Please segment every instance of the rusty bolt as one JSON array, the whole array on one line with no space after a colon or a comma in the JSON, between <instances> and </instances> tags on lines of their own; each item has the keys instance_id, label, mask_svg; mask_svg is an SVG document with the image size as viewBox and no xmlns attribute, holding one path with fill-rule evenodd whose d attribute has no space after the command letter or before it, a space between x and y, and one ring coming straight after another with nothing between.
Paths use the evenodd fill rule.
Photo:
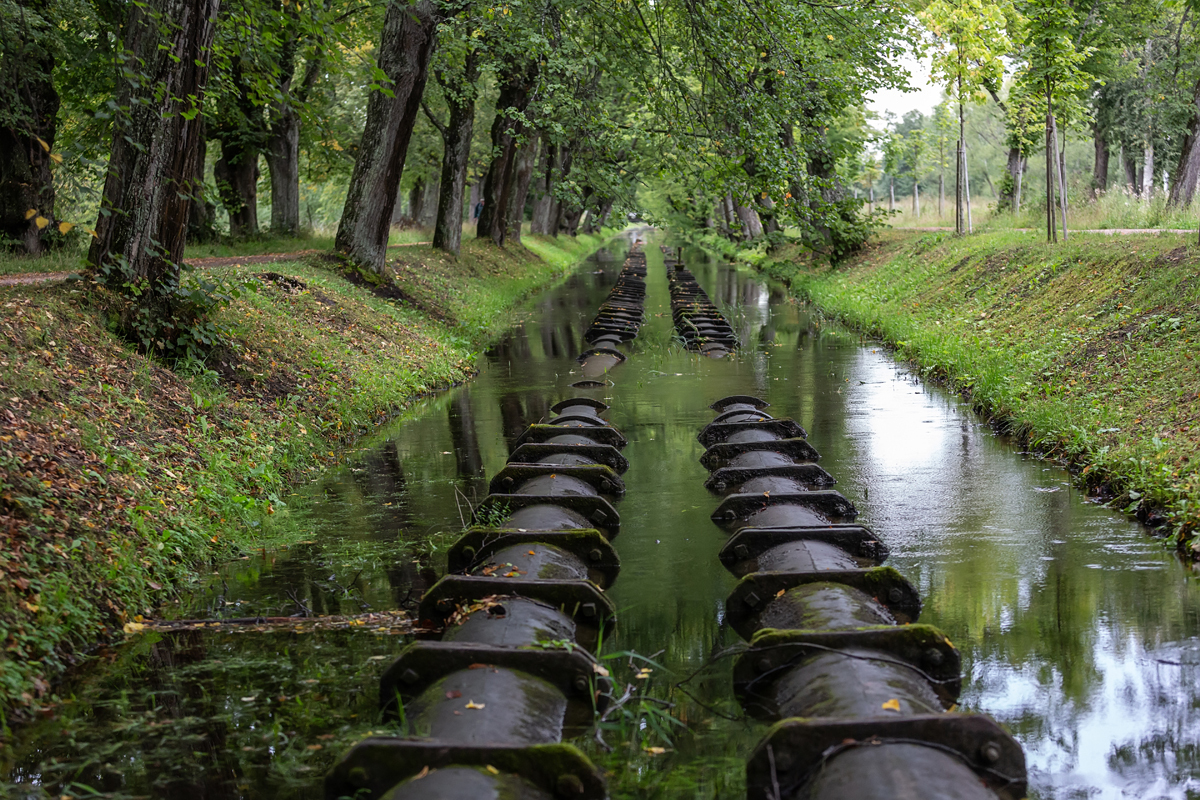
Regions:
<instances>
[{"instance_id":1,"label":"rusty bolt","mask_svg":"<svg viewBox=\"0 0 1200 800\"><path fill-rule=\"evenodd\" d=\"M356 766L351 769L347 776L348 780L353 786L360 787L365 787L369 784L370 778L369 774L366 768L362 766Z\"/></svg>"},{"instance_id":2,"label":"rusty bolt","mask_svg":"<svg viewBox=\"0 0 1200 800\"><path fill-rule=\"evenodd\" d=\"M590 561L596 562L601 560L603 556L602 551L598 548L592 548L588 553L588 557Z\"/></svg>"},{"instance_id":3,"label":"rusty bolt","mask_svg":"<svg viewBox=\"0 0 1200 800\"><path fill-rule=\"evenodd\" d=\"M980 754L983 760L990 764L994 764L998 762L1002 755L1002 749L1000 743L993 741L989 741L982 746L980 750Z\"/></svg>"},{"instance_id":4,"label":"rusty bolt","mask_svg":"<svg viewBox=\"0 0 1200 800\"><path fill-rule=\"evenodd\" d=\"M749 556L749 551L746 545L740 544L734 547L734 552L735 556L740 559L747 559Z\"/></svg>"},{"instance_id":5,"label":"rusty bolt","mask_svg":"<svg viewBox=\"0 0 1200 800\"><path fill-rule=\"evenodd\" d=\"M589 688L589 681L587 676L580 674L575 677L573 683L575 689L580 692L586 692Z\"/></svg>"},{"instance_id":6,"label":"rusty bolt","mask_svg":"<svg viewBox=\"0 0 1200 800\"><path fill-rule=\"evenodd\" d=\"M898 587L894 587L889 590L888 596L891 603L899 603L903 598L903 591Z\"/></svg>"},{"instance_id":7,"label":"rusty bolt","mask_svg":"<svg viewBox=\"0 0 1200 800\"><path fill-rule=\"evenodd\" d=\"M410 668L404 671L400 677L405 684L412 685L418 682L420 677L418 673Z\"/></svg>"},{"instance_id":8,"label":"rusty bolt","mask_svg":"<svg viewBox=\"0 0 1200 800\"><path fill-rule=\"evenodd\" d=\"M556 781L556 794L562 798L571 798L581 795L584 791L584 787L581 779L576 774L561 774Z\"/></svg>"}]
</instances>

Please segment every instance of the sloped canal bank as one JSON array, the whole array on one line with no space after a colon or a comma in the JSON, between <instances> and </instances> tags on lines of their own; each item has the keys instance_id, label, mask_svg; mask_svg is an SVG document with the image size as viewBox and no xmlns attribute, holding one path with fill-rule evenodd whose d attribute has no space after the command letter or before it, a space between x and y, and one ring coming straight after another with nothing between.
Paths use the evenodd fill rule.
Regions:
<instances>
[{"instance_id":1,"label":"sloped canal bank","mask_svg":"<svg viewBox=\"0 0 1200 800\"><path fill-rule=\"evenodd\" d=\"M607 770L613 797L737 797L744 794L744 764L765 726L745 719L730 692L733 649L741 640L725 623L725 602L736 582L715 556L727 537L708 518L719 501L705 490L697 432L713 419L707 403L730 394L757 394L772 403L771 414L800 421L842 492L892 551L891 563L912 582L926 602L920 621L940 627L963 652L963 708L987 711L1011 729L1027 750L1032 797L1186 797L1200 790L1200 769L1194 758L1199 596L1183 567L1136 526L1082 500L1058 469L1012 452L953 397L918 384L906 371L847 332L826 327L757 276L712 262L687 260L702 287L727 313L744 348L723 360L705 359L674 345L665 271L651 247L646 322L613 380L607 417L629 439L620 538L621 575L610 590L621 624L604 648L609 664L618 688L633 683L639 696L600 731L615 752L586 747ZM321 776L350 743L382 727L376 714L379 676L401 645L405 626L381 612L412 607L443 568L447 548L505 460L518 435L560 399L583 332L622 266L616 249L537 302L538 312L489 353L478 381L424 403L420 413L363 449L360 459L314 486L296 524L309 531L302 542L231 564L214 577L209 593L175 612L185 618L375 613L335 630L243 628L143 634L80 680L74 702L22 735L9 769L16 796L89 796L85 786L113 797L319 797Z\"/></svg>"}]
</instances>

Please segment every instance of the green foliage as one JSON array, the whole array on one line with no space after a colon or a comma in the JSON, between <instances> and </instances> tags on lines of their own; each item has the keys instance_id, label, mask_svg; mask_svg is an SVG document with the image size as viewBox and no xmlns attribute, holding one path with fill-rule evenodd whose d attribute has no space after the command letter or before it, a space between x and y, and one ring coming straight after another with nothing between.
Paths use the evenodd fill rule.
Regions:
<instances>
[{"instance_id":1,"label":"green foliage","mask_svg":"<svg viewBox=\"0 0 1200 800\"><path fill-rule=\"evenodd\" d=\"M118 333L138 345L143 352L157 355L169 361L204 361L215 348L231 346L230 330L215 320L215 313L247 292L258 290L258 282L252 279L233 281L193 274L185 268L158 283L138 278L124 257L108 259L97 271L98 280L112 291L117 299L114 320Z\"/></svg>"}]
</instances>

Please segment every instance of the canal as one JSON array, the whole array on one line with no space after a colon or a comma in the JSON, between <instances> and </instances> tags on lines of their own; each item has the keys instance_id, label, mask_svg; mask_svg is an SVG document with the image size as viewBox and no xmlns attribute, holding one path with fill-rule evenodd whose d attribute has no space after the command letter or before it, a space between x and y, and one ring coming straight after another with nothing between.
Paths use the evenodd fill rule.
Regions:
<instances>
[{"instance_id":1,"label":"canal","mask_svg":"<svg viewBox=\"0 0 1200 800\"><path fill-rule=\"evenodd\" d=\"M1019 738L1028 758L1031 798L1200 798L1200 592L1190 570L1135 523L1087 501L1060 468L1023 452L996 435L960 398L922 382L880 347L830 323L755 273L689 251L685 262L733 323L744 346L736 355L715 361L685 350L675 341L662 255L648 247L646 323L603 393L608 418L628 439L621 536L614 541L623 568L610 592L620 623L603 646L618 686L634 685L639 699L608 719L596 739L577 743L606 769L612 797L735 798L744 793L743 764L766 727L744 717L729 688L732 659L742 641L723 621L725 600L736 582L715 557L726 536L708 518L719 500L705 490L697 432L713 418L708 403L730 394L753 394L770 401L773 416L796 418L860 516L891 549L890 561L925 599L921 621L940 627L962 651L965 680L959 708L992 714ZM407 639L401 615L444 570L445 554L521 432L571 391L583 332L621 269L626 243L620 239L526 308L511 331L481 358L477 380L426 401L361 447L351 460L293 496L277 526L300 534L223 566L166 612L180 618L298 617L295 624L145 633L97 657L72 681L68 702L18 733L5 754L5 791L12 797L211 798L318 798L324 772L353 741L385 728L376 711L379 675ZM304 622L304 615L355 615L354 624Z\"/></svg>"}]
</instances>

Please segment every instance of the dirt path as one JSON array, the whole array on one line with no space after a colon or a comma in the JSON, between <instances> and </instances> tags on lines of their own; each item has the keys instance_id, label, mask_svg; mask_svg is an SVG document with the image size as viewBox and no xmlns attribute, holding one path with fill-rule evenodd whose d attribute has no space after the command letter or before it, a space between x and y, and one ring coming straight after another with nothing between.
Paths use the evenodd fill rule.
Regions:
<instances>
[{"instance_id":1,"label":"dirt path","mask_svg":"<svg viewBox=\"0 0 1200 800\"><path fill-rule=\"evenodd\" d=\"M295 252L225 257L211 257L192 259L187 259L187 263L195 267L220 267L247 264L267 264L319 254L327 251L311 249ZM35 285L61 282L67 279L73 272L58 272L26 273L0 276L0 287L24 285ZM428 245L432 242L415 242L389 245L388 249Z\"/></svg>"}]
</instances>

